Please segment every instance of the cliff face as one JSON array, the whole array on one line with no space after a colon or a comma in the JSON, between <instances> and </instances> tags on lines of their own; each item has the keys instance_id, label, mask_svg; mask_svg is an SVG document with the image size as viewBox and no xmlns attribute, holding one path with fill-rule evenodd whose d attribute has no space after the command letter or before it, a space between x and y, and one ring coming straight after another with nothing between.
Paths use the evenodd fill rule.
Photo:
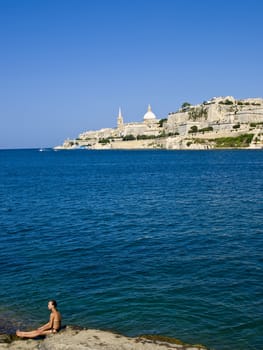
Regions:
<instances>
[{"instance_id":1,"label":"cliff face","mask_svg":"<svg viewBox=\"0 0 263 350\"><path fill-rule=\"evenodd\" d=\"M181 135L185 135L190 131L192 126L196 126L198 130L206 128L210 128L210 131L231 131L235 125L247 124L247 129L251 128L250 123L263 123L263 99L256 99L236 100L232 97L227 97L225 98L215 98L200 105L186 107L186 108L175 113L170 113L168 117L167 122L164 127L167 133L175 133L177 132Z\"/></svg>"},{"instance_id":2,"label":"cliff face","mask_svg":"<svg viewBox=\"0 0 263 350\"><path fill-rule=\"evenodd\" d=\"M80 134L78 138L74 140L66 140L62 146L56 149L73 149L78 147L93 149L205 149L225 147L246 148L263 148L263 99L259 98L253 98L237 100L230 96L226 97L218 97L194 106L187 104L177 112L169 113L167 118L160 121L156 120L151 124L139 123L124 124L113 129L103 129L96 131L88 131ZM228 140L219 140L224 138L228 138Z\"/></svg>"}]
</instances>

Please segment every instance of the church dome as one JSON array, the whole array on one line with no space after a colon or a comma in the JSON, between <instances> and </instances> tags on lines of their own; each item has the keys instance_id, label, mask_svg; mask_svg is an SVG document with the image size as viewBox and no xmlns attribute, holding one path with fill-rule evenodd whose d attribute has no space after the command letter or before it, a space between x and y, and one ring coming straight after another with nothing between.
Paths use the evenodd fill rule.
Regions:
<instances>
[{"instance_id":1,"label":"church dome","mask_svg":"<svg viewBox=\"0 0 263 350\"><path fill-rule=\"evenodd\" d=\"M151 107L149 104L148 109L148 110L145 114L143 119L146 120L152 120L156 119L156 115L152 112Z\"/></svg>"}]
</instances>

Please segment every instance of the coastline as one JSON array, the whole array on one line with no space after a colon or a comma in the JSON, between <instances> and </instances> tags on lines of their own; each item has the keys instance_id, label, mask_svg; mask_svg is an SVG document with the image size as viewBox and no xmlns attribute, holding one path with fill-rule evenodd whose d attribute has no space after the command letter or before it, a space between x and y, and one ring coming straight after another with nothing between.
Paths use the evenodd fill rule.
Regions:
<instances>
[{"instance_id":1,"label":"coastline","mask_svg":"<svg viewBox=\"0 0 263 350\"><path fill-rule=\"evenodd\" d=\"M183 343L183 342L177 339L168 337L152 335L143 335L135 337L129 337L119 334L107 331L92 329L88 329L75 326L66 326L58 334L54 334L44 337L46 338L26 339L21 339L14 335L0 334L0 350L4 349L17 350L32 350L36 349L51 350L61 350L59 349L76 350L165 350L208 350L208 348L199 344L195 345Z\"/></svg>"},{"instance_id":2,"label":"coastline","mask_svg":"<svg viewBox=\"0 0 263 350\"><path fill-rule=\"evenodd\" d=\"M55 146L53 150L73 149L77 149L81 148L98 150L109 149L114 149L118 150L127 149L163 149L180 150L191 149L191 150L223 148L244 148L263 149L263 98L251 98L240 100L235 99L232 95L226 97L215 97L202 103L194 105L185 102L177 112L170 112L165 118L157 119L150 106L140 122L131 122L125 123L120 108L117 118L117 123L115 128L104 128L96 131L88 130L83 132L73 139L65 139L62 145Z\"/></svg>"}]
</instances>

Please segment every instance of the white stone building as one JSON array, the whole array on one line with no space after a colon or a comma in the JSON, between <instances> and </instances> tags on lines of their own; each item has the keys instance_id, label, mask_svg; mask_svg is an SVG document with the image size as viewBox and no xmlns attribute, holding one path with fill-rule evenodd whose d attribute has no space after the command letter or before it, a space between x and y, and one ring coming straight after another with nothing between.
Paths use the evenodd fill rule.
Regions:
<instances>
[{"instance_id":1,"label":"white stone building","mask_svg":"<svg viewBox=\"0 0 263 350\"><path fill-rule=\"evenodd\" d=\"M113 128L101 129L97 131L88 131L83 133L79 135L78 140L92 140L92 139L96 140L110 138L121 138L130 135L136 137L140 135L151 136L158 136L160 132L159 120L156 117L152 110L150 104L146 113L144 114L142 122L125 123L122 114L120 107L117 119L117 128Z\"/></svg>"}]
</instances>

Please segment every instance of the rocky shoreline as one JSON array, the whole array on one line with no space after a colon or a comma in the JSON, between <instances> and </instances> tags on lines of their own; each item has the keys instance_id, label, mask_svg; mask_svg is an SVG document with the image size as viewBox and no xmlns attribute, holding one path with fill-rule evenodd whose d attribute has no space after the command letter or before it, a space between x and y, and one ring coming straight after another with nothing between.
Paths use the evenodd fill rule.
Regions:
<instances>
[{"instance_id":1,"label":"rocky shoreline","mask_svg":"<svg viewBox=\"0 0 263 350\"><path fill-rule=\"evenodd\" d=\"M185 344L177 339L159 336L150 336L128 337L107 331L91 329L87 329L71 326L67 326L57 334L53 334L44 338L30 339L21 339L13 335L1 334L0 337L0 350L4 349L17 350L33 350L37 349L44 350L209 350L205 346Z\"/></svg>"}]
</instances>

